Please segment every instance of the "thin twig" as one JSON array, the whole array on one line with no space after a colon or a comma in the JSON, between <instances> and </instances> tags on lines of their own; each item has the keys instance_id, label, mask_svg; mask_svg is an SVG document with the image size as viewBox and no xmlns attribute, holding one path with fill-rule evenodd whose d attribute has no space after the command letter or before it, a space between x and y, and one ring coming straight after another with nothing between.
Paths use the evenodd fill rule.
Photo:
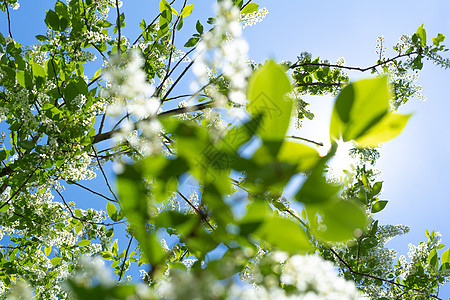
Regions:
<instances>
[{"instance_id":1,"label":"thin twig","mask_svg":"<svg viewBox=\"0 0 450 300\"><path fill-rule=\"evenodd\" d=\"M146 28L145 30L148 30L158 19L161 15L161 14L160 12ZM139 39L143 37L143 36L142 32L136 39L133 43L132 45L134 46L139 40ZM168 4L172 5L176 0L173 0Z\"/></svg>"},{"instance_id":2,"label":"thin twig","mask_svg":"<svg viewBox=\"0 0 450 300\"><path fill-rule=\"evenodd\" d=\"M95 191L80 184L76 182L71 180L67 180L67 181L69 184L73 184L82 188L88 191L105 199L112 202L117 202L115 203L119 202L115 200L105 196L102 194Z\"/></svg>"},{"instance_id":3,"label":"thin twig","mask_svg":"<svg viewBox=\"0 0 450 300\"><path fill-rule=\"evenodd\" d=\"M31 174L22 184L10 197L9 199L0 206L0 210L1 209L5 206L10 203L13 198L17 195L28 182L32 177L34 174L36 170L31 173Z\"/></svg>"},{"instance_id":4,"label":"thin twig","mask_svg":"<svg viewBox=\"0 0 450 300\"><path fill-rule=\"evenodd\" d=\"M396 281L384 279L373 275L363 273L353 270L353 269L344 259L339 256L337 252L332 249L331 247L327 247L338 259L340 261L354 274L362 276L371 278L373 279L382 281L388 283L411 290L422 293L424 293L424 291L419 289L413 288L400 283L394 282ZM440 300L443 300L437 296L431 295L429 295L433 298Z\"/></svg>"},{"instance_id":5,"label":"thin twig","mask_svg":"<svg viewBox=\"0 0 450 300\"><path fill-rule=\"evenodd\" d=\"M288 138L296 139L304 141L315 144L315 145L320 146L324 146L324 144L320 142L316 142L312 140L301 137L295 136L285 136Z\"/></svg>"},{"instance_id":6,"label":"thin twig","mask_svg":"<svg viewBox=\"0 0 450 300\"><path fill-rule=\"evenodd\" d=\"M133 236L131 236L131 237L128 244L125 255L123 260L123 264L122 264L120 273L119 277L118 282L120 282L124 273L124 269L126 260L128 256L129 251L133 238Z\"/></svg>"},{"instance_id":7,"label":"thin twig","mask_svg":"<svg viewBox=\"0 0 450 300\"><path fill-rule=\"evenodd\" d=\"M213 230L215 230L214 228L209 222L204 212L198 208L188 199L179 191L177 189L177 192L185 201L186 202L193 208L204 222Z\"/></svg>"},{"instance_id":8,"label":"thin twig","mask_svg":"<svg viewBox=\"0 0 450 300\"><path fill-rule=\"evenodd\" d=\"M380 62L372 66L364 68L357 67L345 66L335 64L315 63L309 62L311 63L303 63L299 64L298 62L294 64L289 67L291 69L299 67L307 66L311 66L330 67L344 69L350 70L354 70L364 72L369 70L374 69L379 66L386 64L395 60L399 58L406 57L417 54L421 54L417 51L413 52L412 52L405 54L400 54L396 56L385 61Z\"/></svg>"},{"instance_id":9,"label":"thin twig","mask_svg":"<svg viewBox=\"0 0 450 300\"><path fill-rule=\"evenodd\" d=\"M76 219L82 222L87 223L94 225L111 226L113 226L124 222L111 223L95 222L84 220L80 218L75 215L70 207L63 196L58 190L57 188L54 188L55 190L62 200L64 204L69 211L73 219Z\"/></svg>"},{"instance_id":10,"label":"thin twig","mask_svg":"<svg viewBox=\"0 0 450 300\"><path fill-rule=\"evenodd\" d=\"M92 147L93 151L95 155L98 165L104 178L108 188L116 201L118 202L118 199L112 189L110 185L106 175L102 167L98 157L96 151L93 145Z\"/></svg>"}]
</instances>

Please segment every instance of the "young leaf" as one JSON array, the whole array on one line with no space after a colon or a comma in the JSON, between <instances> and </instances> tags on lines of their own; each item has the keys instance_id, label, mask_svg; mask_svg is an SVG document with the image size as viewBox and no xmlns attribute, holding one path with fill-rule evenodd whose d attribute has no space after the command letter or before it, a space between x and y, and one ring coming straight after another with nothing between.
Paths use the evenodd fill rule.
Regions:
<instances>
[{"instance_id":1,"label":"young leaf","mask_svg":"<svg viewBox=\"0 0 450 300\"><path fill-rule=\"evenodd\" d=\"M380 200L376 202L372 205L371 213L375 213L379 212L384 209L388 202L389 201L384 200Z\"/></svg>"},{"instance_id":2,"label":"young leaf","mask_svg":"<svg viewBox=\"0 0 450 300\"><path fill-rule=\"evenodd\" d=\"M371 195L373 197L377 195L381 192L383 182L377 182L373 185Z\"/></svg>"},{"instance_id":3,"label":"young leaf","mask_svg":"<svg viewBox=\"0 0 450 300\"><path fill-rule=\"evenodd\" d=\"M445 251L444 252L441 256L441 260L442 264L449 263L450 263L450 248Z\"/></svg>"},{"instance_id":4,"label":"young leaf","mask_svg":"<svg viewBox=\"0 0 450 300\"><path fill-rule=\"evenodd\" d=\"M403 130L407 122L411 116L411 114L407 115L400 114L389 112L375 125L365 132L363 136L360 137L355 140L359 145L367 147L374 147L380 144L390 140L394 138L400 134Z\"/></svg>"},{"instance_id":5,"label":"young leaf","mask_svg":"<svg viewBox=\"0 0 450 300\"><path fill-rule=\"evenodd\" d=\"M46 256L50 255L52 247L51 246L47 246L44 248L44 252Z\"/></svg>"},{"instance_id":6,"label":"young leaf","mask_svg":"<svg viewBox=\"0 0 450 300\"><path fill-rule=\"evenodd\" d=\"M192 13L193 9L193 4L190 4L183 8L183 9L180 14L181 17L186 17L190 15Z\"/></svg>"},{"instance_id":7,"label":"young leaf","mask_svg":"<svg viewBox=\"0 0 450 300\"><path fill-rule=\"evenodd\" d=\"M258 11L259 7L259 5L255 3L250 3L248 4L241 10L241 14L247 14L252 13Z\"/></svg>"},{"instance_id":8,"label":"young leaf","mask_svg":"<svg viewBox=\"0 0 450 300\"><path fill-rule=\"evenodd\" d=\"M53 266L57 266L60 262L61 261L61 257L52 257L54 258L50 259L50 261Z\"/></svg>"},{"instance_id":9,"label":"young leaf","mask_svg":"<svg viewBox=\"0 0 450 300\"><path fill-rule=\"evenodd\" d=\"M427 38L425 29L423 27L424 24L423 24L418 28L416 33L420 40L422 46L425 46L426 44L426 42Z\"/></svg>"},{"instance_id":10,"label":"young leaf","mask_svg":"<svg viewBox=\"0 0 450 300\"><path fill-rule=\"evenodd\" d=\"M117 217L117 209L115 205L109 202L108 201L106 208L108 216L112 219Z\"/></svg>"},{"instance_id":11,"label":"young leaf","mask_svg":"<svg viewBox=\"0 0 450 300\"><path fill-rule=\"evenodd\" d=\"M77 245L81 247L83 247L89 245L91 242L91 240L82 240L78 242Z\"/></svg>"}]
</instances>

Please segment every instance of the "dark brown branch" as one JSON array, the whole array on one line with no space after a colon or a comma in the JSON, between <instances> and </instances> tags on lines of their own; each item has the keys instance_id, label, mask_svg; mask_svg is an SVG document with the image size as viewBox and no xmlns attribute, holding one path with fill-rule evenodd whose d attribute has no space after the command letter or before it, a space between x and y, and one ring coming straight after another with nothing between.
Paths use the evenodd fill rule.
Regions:
<instances>
[{"instance_id":1,"label":"dark brown branch","mask_svg":"<svg viewBox=\"0 0 450 300\"><path fill-rule=\"evenodd\" d=\"M69 211L73 219L76 219L84 223L88 223L93 225L112 226L122 223L125 223L123 222L111 223L95 222L84 220L83 219L78 217L75 215L70 207L63 196L58 190L56 187L55 190L62 200L64 204Z\"/></svg>"},{"instance_id":2,"label":"dark brown branch","mask_svg":"<svg viewBox=\"0 0 450 300\"><path fill-rule=\"evenodd\" d=\"M323 143L312 141L314 140L307 139L302 137L292 136L285 136L288 138L296 139L304 141L315 144L315 145L320 146L324 146Z\"/></svg>"},{"instance_id":3,"label":"dark brown branch","mask_svg":"<svg viewBox=\"0 0 450 300\"><path fill-rule=\"evenodd\" d=\"M340 86L344 83L332 83L316 82L313 82L309 83L296 83L295 85L299 87L301 87L306 86L304 87L313 86Z\"/></svg>"},{"instance_id":4,"label":"dark brown branch","mask_svg":"<svg viewBox=\"0 0 450 300\"><path fill-rule=\"evenodd\" d=\"M98 165L104 178L108 188L116 201L117 203L118 201L118 200L110 185L107 177L100 162L96 151L94 147L92 146L93 151L95 155L97 162Z\"/></svg>"},{"instance_id":5,"label":"dark brown branch","mask_svg":"<svg viewBox=\"0 0 450 300\"><path fill-rule=\"evenodd\" d=\"M187 113L200 110L205 110L203 109L209 108L213 106L213 101L208 101L210 102L207 102L191 106L187 107L182 107L162 112L157 116L169 116L176 115L184 113Z\"/></svg>"},{"instance_id":6,"label":"dark brown branch","mask_svg":"<svg viewBox=\"0 0 450 300\"><path fill-rule=\"evenodd\" d=\"M118 282L120 282L124 273L125 262L126 262L128 255L129 251L133 238L133 236L131 236L131 237L128 244L126 251L121 268L120 274L119 277Z\"/></svg>"},{"instance_id":7,"label":"dark brown branch","mask_svg":"<svg viewBox=\"0 0 450 300\"><path fill-rule=\"evenodd\" d=\"M194 64L194 60L192 60L189 64L182 72L180 75L173 84L168 91L164 96L161 101L161 102L165 102L168 96L173 90L180 81L182 78L192 66Z\"/></svg>"},{"instance_id":8,"label":"dark brown branch","mask_svg":"<svg viewBox=\"0 0 450 300\"><path fill-rule=\"evenodd\" d=\"M7 201L0 206L0 210L2 208L11 202L11 201L22 189L28 182L32 177L34 175L35 171L34 170L31 174L22 184L10 197Z\"/></svg>"},{"instance_id":9,"label":"dark brown branch","mask_svg":"<svg viewBox=\"0 0 450 300\"><path fill-rule=\"evenodd\" d=\"M11 29L11 23L9 10L8 5L6 1L7 0L4 0L4 4L6 9L7 15L8 29L9 35L12 39L13 37Z\"/></svg>"},{"instance_id":10,"label":"dark brown branch","mask_svg":"<svg viewBox=\"0 0 450 300\"><path fill-rule=\"evenodd\" d=\"M198 208L191 202L180 192L177 189L177 193L184 199L184 201L188 203L188 205L192 207L203 221L214 231L215 230L214 228L209 222L205 214L202 210Z\"/></svg>"},{"instance_id":11,"label":"dark brown branch","mask_svg":"<svg viewBox=\"0 0 450 300\"><path fill-rule=\"evenodd\" d=\"M358 275L371 278L373 279L382 281L388 283L414 291L421 293L424 293L424 291L419 289L413 288L400 283L394 282L396 281L384 279L373 275L363 273L353 270L353 269L344 259L339 256L339 254L330 247L327 247L338 259L341 262L348 268L350 272L356 275ZM435 299L442 300L442 299L437 296L431 295L430 296Z\"/></svg>"},{"instance_id":12,"label":"dark brown branch","mask_svg":"<svg viewBox=\"0 0 450 300\"><path fill-rule=\"evenodd\" d=\"M404 57L408 57L412 55L419 54L421 54L419 52L415 51L416 52L412 52L405 54L400 54L396 56L385 61L380 62L372 66L364 68L357 67L345 66L335 64L315 63L309 62L311 63L298 63L298 62L290 66L289 68L292 69L299 67L308 66L312 66L329 67L338 68L342 69L359 71L363 72L374 69L379 66L383 65L396 60L397 59Z\"/></svg>"},{"instance_id":13,"label":"dark brown branch","mask_svg":"<svg viewBox=\"0 0 450 300\"><path fill-rule=\"evenodd\" d=\"M71 180L67 180L67 181L69 184L73 184L78 186L88 191L105 199L112 202L117 202L115 203L119 202L115 200L107 197L102 194L95 191L80 184L76 182Z\"/></svg>"}]
</instances>

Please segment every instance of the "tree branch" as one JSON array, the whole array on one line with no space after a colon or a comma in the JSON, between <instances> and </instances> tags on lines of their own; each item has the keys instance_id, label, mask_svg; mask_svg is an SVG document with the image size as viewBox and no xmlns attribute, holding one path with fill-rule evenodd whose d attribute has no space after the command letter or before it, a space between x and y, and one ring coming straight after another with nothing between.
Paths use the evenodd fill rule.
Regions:
<instances>
[{"instance_id":1,"label":"tree branch","mask_svg":"<svg viewBox=\"0 0 450 300\"><path fill-rule=\"evenodd\" d=\"M421 54L419 52L415 51L416 52L412 52L405 54L400 54L396 56L385 61L380 62L372 66L364 68L357 67L345 66L335 64L315 63L309 62L311 63L298 63L298 62L290 66L289 68L292 69L299 67L310 66L315 66L330 67L343 69L359 71L364 72L375 68L393 61L399 58L406 57L417 54Z\"/></svg>"},{"instance_id":2,"label":"tree branch","mask_svg":"<svg viewBox=\"0 0 450 300\"><path fill-rule=\"evenodd\" d=\"M120 282L124 273L124 269L126 260L128 256L129 251L133 238L133 236L131 236L131 237L128 244L126 251L121 268L120 274L119 277L118 282Z\"/></svg>"},{"instance_id":3,"label":"tree branch","mask_svg":"<svg viewBox=\"0 0 450 300\"><path fill-rule=\"evenodd\" d=\"M11 23L9 10L8 5L6 1L7 0L5 0L3 1L6 8L7 15L8 29L9 35L12 39L13 37L11 29Z\"/></svg>"}]
</instances>

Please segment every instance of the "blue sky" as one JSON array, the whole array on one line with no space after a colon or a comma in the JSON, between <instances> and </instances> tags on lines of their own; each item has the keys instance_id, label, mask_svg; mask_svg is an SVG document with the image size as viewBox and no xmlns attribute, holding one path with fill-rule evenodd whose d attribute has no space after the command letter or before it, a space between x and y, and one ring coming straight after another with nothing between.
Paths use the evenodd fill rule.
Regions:
<instances>
[{"instance_id":1,"label":"blue sky","mask_svg":"<svg viewBox=\"0 0 450 300\"><path fill-rule=\"evenodd\" d=\"M318 1L286 0L282 1L259 0L259 4L270 11L264 21L256 26L245 29L245 35L250 45L250 57L258 62L268 58L280 60L294 60L303 50L333 62L344 56L347 65L364 67L374 64L377 59L375 48L377 36L384 35L388 49L387 55L396 55L390 49L402 34L412 34L423 22L429 38L441 33L448 37L447 43L450 47L450 2L445 0L413 1L399 0L395 1L379 0L375 1L359 0L335 1L328 0ZM415 244L426 239L424 231L434 229L442 233L443 243L450 247L450 229L447 216L450 210L448 187L448 169L450 165L450 119L448 115L450 108L450 72L426 62L420 74L419 82L423 87L423 93L427 98L426 102L414 99L401 108L401 112L414 114L403 133L397 138L384 146L377 167L383 172L380 179L384 181L382 199L388 199L389 203L385 210L377 215L382 223L411 225L411 231L408 235L394 239L387 245L406 255L409 242ZM18 11L11 11L13 34L16 40L25 44L35 43L33 36L44 32L43 22L45 11L53 6L54 0L19 0L21 6ZM158 1L135 1L125 0L123 9L127 12L127 28L123 31L133 40L137 35L138 24L143 17L148 21L153 18ZM318 118L316 123L306 124L302 136L319 140L327 124L333 99L329 97L311 97L311 108ZM213 0L188 1L194 4L194 13L186 22L185 28L179 35L181 41L192 33L194 22L198 19L206 20ZM370 77L369 73L348 72L351 79ZM6 37L6 15L0 19L0 30ZM444 286L440 295L450 296L450 288Z\"/></svg>"}]
</instances>

